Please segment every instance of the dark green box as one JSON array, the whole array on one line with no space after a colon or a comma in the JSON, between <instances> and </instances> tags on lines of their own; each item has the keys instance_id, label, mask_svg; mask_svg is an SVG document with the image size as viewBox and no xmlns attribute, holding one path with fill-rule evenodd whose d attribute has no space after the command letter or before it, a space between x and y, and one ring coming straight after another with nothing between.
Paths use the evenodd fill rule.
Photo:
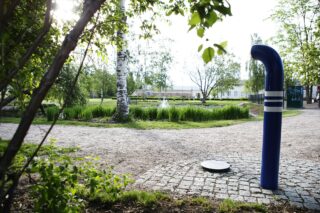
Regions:
<instances>
[{"instance_id":1,"label":"dark green box","mask_svg":"<svg viewBox=\"0 0 320 213\"><path fill-rule=\"evenodd\" d=\"M287 108L303 108L303 91L304 91L302 86L291 86L293 87L288 87L287 92Z\"/></svg>"}]
</instances>

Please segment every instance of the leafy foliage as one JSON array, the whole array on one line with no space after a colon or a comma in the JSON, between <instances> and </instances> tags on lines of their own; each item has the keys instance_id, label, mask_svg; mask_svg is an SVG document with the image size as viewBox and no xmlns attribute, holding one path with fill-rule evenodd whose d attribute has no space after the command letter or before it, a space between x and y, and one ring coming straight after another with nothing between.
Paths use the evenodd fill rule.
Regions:
<instances>
[{"instance_id":1,"label":"leafy foliage","mask_svg":"<svg viewBox=\"0 0 320 213\"><path fill-rule=\"evenodd\" d=\"M247 67L246 67L249 72L249 79L250 80L246 81L246 89L254 93L257 93L264 88L264 80L265 76L264 72L264 68L263 64L251 58L249 62L247 62ZM262 40L261 39L257 34L253 34L251 37L251 44L253 45L258 44L262 44Z\"/></svg>"},{"instance_id":2,"label":"leafy foliage","mask_svg":"<svg viewBox=\"0 0 320 213\"><path fill-rule=\"evenodd\" d=\"M280 46L280 52L284 61L286 82L286 86L292 86L289 84L295 84L297 79L302 85L306 86L307 100L309 104L311 101L311 86L320 82L319 68L320 60L320 40L316 37L317 33L317 22L320 18L320 2L316 0L280 0L272 16L272 18L280 24L281 28L276 38L274 38L274 42Z\"/></svg>"},{"instance_id":3,"label":"leafy foliage","mask_svg":"<svg viewBox=\"0 0 320 213\"><path fill-rule=\"evenodd\" d=\"M34 206L36 212L80 212L85 205L84 198L88 197L92 198L97 196L101 193L107 195L110 200L117 200L120 195L122 194L124 189L131 181L126 175L121 177L113 174L110 169L101 171L93 167L94 158L80 159L81 163L76 165L72 158L66 155L61 155L57 152L51 151L45 158L39 157L33 163L31 167L31 171L39 173L39 179L33 187L32 185L32 193L36 201Z\"/></svg>"},{"instance_id":4,"label":"leafy foliage","mask_svg":"<svg viewBox=\"0 0 320 213\"><path fill-rule=\"evenodd\" d=\"M54 100L59 100L60 104L65 103L66 107L69 107L77 105L85 105L87 101L86 99L87 95L85 88L81 87L81 85L78 81L73 88L73 83L70 83L74 81L77 72L76 67L72 64L66 64L62 69L61 73L51 91L51 95Z\"/></svg>"}]
</instances>

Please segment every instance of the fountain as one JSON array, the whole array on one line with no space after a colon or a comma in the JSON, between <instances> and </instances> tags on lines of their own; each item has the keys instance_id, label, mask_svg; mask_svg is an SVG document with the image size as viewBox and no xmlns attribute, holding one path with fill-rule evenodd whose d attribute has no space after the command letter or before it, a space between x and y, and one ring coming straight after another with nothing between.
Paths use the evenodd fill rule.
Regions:
<instances>
[{"instance_id":1,"label":"fountain","mask_svg":"<svg viewBox=\"0 0 320 213\"><path fill-rule=\"evenodd\" d=\"M168 108L169 106L169 104L166 98L164 97L163 97L161 102L159 106L159 108Z\"/></svg>"}]
</instances>

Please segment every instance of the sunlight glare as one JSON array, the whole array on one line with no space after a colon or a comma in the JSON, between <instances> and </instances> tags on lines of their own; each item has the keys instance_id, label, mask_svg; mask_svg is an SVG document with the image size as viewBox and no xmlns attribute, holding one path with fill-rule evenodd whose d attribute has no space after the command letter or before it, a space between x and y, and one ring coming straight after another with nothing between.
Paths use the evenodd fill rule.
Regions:
<instances>
[{"instance_id":1,"label":"sunlight glare","mask_svg":"<svg viewBox=\"0 0 320 213\"><path fill-rule=\"evenodd\" d=\"M75 9L77 5L75 5L79 2L76 0L55 0L55 6L54 15L55 19L61 22L73 21L78 19L79 17L79 15L75 13Z\"/></svg>"}]
</instances>

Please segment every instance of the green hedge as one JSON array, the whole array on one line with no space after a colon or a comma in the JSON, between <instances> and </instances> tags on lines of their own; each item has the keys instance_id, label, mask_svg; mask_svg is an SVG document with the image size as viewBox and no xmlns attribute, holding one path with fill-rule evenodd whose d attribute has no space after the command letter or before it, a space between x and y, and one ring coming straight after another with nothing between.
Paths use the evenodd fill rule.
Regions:
<instances>
[{"instance_id":1,"label":"green hedge","mask_svg":"<svg viewBox=\"0 0 320 213\"><path fill-rule=\"evenodd\" d=\"M68 107L64 109L63 114L63 118L66 120L91 120L92 118L103 117L111 117L114 113L116 109L113 107L92 106L91 106L76 106L72 107ZM50 107L48 108L47 109L47 119L48 121L52 121L55 115L56 117L59 111L58 107Z\"/></svg>"},{"instance_id":2,"label":"green hedge","mask_svg":"<svg viewBox=\"0 0 320 213\"><path fill-rule=\"evenodd\" d=\"M185 121L194 121L196 122L214 120L223 120L234 119L249 118L249 112L248 108L244 108L236 106L227 106L222 108L218 108L208 109L196 107L188 106L190 107L181 107L160 108L152 107L146 108L136 106L130 107L130 117L140 120L165 120L174 122ZM91 120L92 118L103 117L111 117L115 112L115 107L91 106L75 106L73 107L65 108L63 114L63 118L66 120ZM52 121L58 114L59 109L56 107L49 107L47 110L47 117L48 121Z\"/></svg>"},{"instance_id":3,"label":"green hedge","mask_svg":"<svg viewBox=\"0 0 320 213\"><path fill-rule=\"evenodd\" d=\"M207 109L195 107L186 107L178 108L174 107L166 108L157 108L151 107L153 108L131 107L130 110L130 114L134 119L147 120L167 120L175 122L182 121L198 121L219 120L238 119L245 118L249 118L249 112L248 108L243 108L236 106L228 106L221 108Z\"/></svg>"}]
</instances>

